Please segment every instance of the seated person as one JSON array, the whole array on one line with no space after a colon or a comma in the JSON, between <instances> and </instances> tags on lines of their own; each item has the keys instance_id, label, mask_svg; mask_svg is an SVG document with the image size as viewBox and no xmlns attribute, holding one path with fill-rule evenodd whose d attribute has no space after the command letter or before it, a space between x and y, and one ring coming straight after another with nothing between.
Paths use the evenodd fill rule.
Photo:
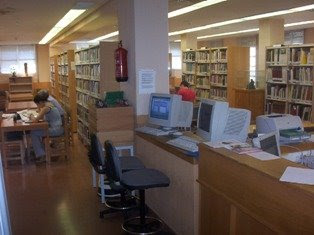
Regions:
<instances>
[{"instance_id":1,"label":"seated person","mask_svg":"<svg viewBox=\"0 0 314 235\"><path fill-rule=\"evenodd\" d=\"M43 99L47 100L53 104L58 110L61 116L63 116L65 112L64 110L60 104L54 97L50 96L48 91L43 89L38 92L38 95L42 96Z\"/></svg>"},{"instance_id":2,"label":"seated person","mask_svg":"<svg viewBox=\"0 0 314 235\"><path fill-rule=\"evenodd\" d=\"M34 98L34 101L37 105L40 111L39 112L38 116L36 118L32 116L30 121L37 122L43 119L48 122L49 127L48 131L49 135L53 137L62 135L64 133L64 129L62 125L62 119L60 114L58 110L52 103L47 100L47 97L45 100L42 95L37 94ZM45 150L42 139L45 135L45 131L43 130L32 130L30 133L31 138L36 157L36 161L40 162L45 161Z\"/></svg>"},{"instance_id":3,"label":"seated person","mask_svg":"<svg viewBox=\"0 0 314 235\"><path fill-rule=\"evenodd\" d=\"M196 95L194 91L188 87L190 87L190 84L186 81L182 81L180 85L180 88L177 94L182 96L182 100L185 101L187 101L194 102Z\"/></svg>"}]
</instances>

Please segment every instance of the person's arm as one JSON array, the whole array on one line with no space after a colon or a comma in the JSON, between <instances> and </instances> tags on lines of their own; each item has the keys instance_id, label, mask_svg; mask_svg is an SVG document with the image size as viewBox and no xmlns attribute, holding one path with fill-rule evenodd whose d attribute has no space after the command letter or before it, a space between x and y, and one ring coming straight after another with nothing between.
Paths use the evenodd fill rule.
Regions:
<instances>
[{"instance_id":1,"label":"person's arm","mask_svg":"<svg viewBox=\"0 0 314 235\"><path fill-rule=\"evenodd\" d=\"M45 107L43 108L42 108L36 118L34 116L30 116L32 117L30 118L32 122L38 122L38 121L43 119L45 114L49 112L50 111L50 107Z\"/></svg>"}]
</instances>

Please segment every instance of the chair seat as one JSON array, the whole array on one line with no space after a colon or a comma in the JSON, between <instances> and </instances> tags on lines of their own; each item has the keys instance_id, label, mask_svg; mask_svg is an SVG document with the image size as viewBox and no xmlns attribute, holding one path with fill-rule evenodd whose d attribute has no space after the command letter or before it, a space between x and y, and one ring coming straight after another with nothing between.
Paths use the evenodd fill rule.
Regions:
<instances>
[{"instance_id":1,"label":"chair seat","mask_svg":"<svg viewBox=\"0 0 314 235\"><path fill-rule=\"evenodd\" d=\"M127 156L123 157L119 157L122 172L124 172L132 170L136 170L145 168L144 164L141 162L139 158L132 156L130 157Z\"/></svg>"},{"instance_id":2,"label":"chair seat","mask_svg":"<svg viewBox=\"0 0 314 235\"><path fill-rule=\"evenodd\" d=\"M144 168L144 169L129 171L122 174L121 183L123 185L127 188L131 190L135 190L135 189L139 190L152 188L161 187L165 187L169 186L170 182L169 178L166 175L159 171L155 169L150 169Z\"/></svg>"}]
</instances>

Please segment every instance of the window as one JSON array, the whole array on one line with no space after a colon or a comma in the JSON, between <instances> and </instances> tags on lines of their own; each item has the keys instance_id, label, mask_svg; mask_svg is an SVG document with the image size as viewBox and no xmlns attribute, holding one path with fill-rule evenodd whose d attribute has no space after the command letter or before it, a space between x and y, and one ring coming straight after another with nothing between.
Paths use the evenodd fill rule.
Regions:
<instances>
[{"instance_id":1,"label":"window","mask_svg":"<svg viewBox=\"0 0 314 235\"><path fill-rule=\"evenodd\" d=\"M25 76L24 63L27 63L28 73L28 75L34 76L35 75L37 70L36 65L36 55L35 46L33 45L7 45L5 46L0 46L0 73L3 74L12 74L13 71L15 71L17 75L20 75Z\"/></svg>"},{"instance_id":2,"label":"window","mask_svg":"<svg viewBox=\"0 0 314 235\"><path fill-rule=\"evenodd\" d=\"M172 56L172 69L181 70L182 68L182 62L181 55L177 56Z\"/></svg>"},{"instance_id":3,"label":"window","mask_svg":"<svg viewBox=\"0 0 314 235\"><path fill-rule=\"evenodd\" d=\"M175 42L170 42L169 48L172 55L172 69L177 70L181 70L182 68L182 55L180 45L182 44Z\"/></svg>"},{"instance_id":4,"label":"window","mask_svg":"<svg viewBox=\"0 0 314 235\"><path fill-rule=\"evenodd\" d=\"M253 79L256 83L256 47L250 47L250 61L249 63L250 79Z\"/></svg>"}]
</instances>

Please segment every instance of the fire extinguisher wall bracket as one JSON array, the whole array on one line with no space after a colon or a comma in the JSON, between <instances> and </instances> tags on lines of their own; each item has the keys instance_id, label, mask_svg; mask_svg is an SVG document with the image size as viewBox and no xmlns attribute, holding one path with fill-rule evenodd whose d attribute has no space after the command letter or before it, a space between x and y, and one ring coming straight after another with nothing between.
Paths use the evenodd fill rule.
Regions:
<instances>
[{"instance_id":1,"label":"fire extinguisher wall bracket","mask_svg":"<svg viewBox=\"0 0 314 235\"><path fill-rule=\"evenodd\" d=\"M127 59L127 55L128 51L122 47L122 41L120 41L120 42L117 49L115 51L115 64L116 68L115 69L115 73L116 81L119 82L125 82L128 80L128 76Z\"/></svg>"}]
</instances>

